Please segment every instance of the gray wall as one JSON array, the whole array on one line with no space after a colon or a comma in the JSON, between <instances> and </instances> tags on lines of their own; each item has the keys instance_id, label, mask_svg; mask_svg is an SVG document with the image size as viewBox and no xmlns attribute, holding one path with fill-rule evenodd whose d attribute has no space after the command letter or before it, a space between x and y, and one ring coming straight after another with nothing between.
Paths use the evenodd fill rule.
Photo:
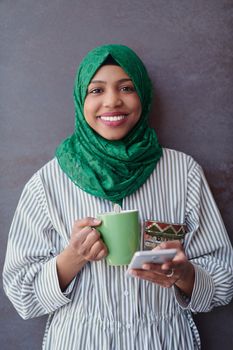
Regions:
<instances>
[{"instance_id":1,"label":"gray wall","mask_svg":"<svg viewBox=\"0 0 233 350\"><path fill-rule=\"evenodd\" d=\"M232 61L233 50L232 29L233 2L229 0L130 0L109 1L99 0L80 1L70 0L22 0L14 1L0 0L0 37L1 45L0 74L0 115L1 185L0 208L1 214L0 261L3 265L9 227L20 194L25 183L35 171L53 156L56 145L73 130L73 103L72 98L73 80L77 65L88 50L100 44L109 43L120 43L128 45L135 49L145 62L154 82L155 88L155 99L151 122L157 131L162 144L191 154L203 167L229 232L233 241L232 194L233 190L232 181L233 168L232 149L233 144ZM21 320L3 293L1 284L0 295L0 339L1 349L40 350L45 318L25 321ZM196 316L202 339L203 349L232 349L233 311L233 303L225 307L217 309L210 313Z\"/></svg>"}]
</instances>

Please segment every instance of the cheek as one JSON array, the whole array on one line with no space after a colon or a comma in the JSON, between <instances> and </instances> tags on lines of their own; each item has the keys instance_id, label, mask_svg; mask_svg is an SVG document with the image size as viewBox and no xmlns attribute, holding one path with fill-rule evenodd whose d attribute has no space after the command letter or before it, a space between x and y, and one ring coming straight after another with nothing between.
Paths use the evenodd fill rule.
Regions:
<instances>
[{"instance_id":1,"label":"cheek","mask_svg":"<svg viewBox=\"0 0 233 350\"><path fill-rule=\"evenodd\" d=\"M93 114L95 109L94 107L94 103L90 101L88 97L87 97L84 103L83 113L86 120L88 120Z\"/></svg>"},{"instance_id":2,"label":"cheek","mask_svg":"<svg viewBox=\"0 0 233 350\"><path fill-rule=\"evenodd\" d=\"M141 116L142 112L142 107L140 102L138 106L138 110L139 118Z\"/></svg>"},{"instance_id":3,"label":"cheek","mask_svg":"<svg viewBox=\"0 0 233 350\"><path fill-rule=\"evenodd\" d=\"M83 106L84 115L88 110L90 105L88 97L87 97L84 102L84 108Z\"/></svg>"},{"instance_id":4,"label":"cheek","mask_svg":"<svg viewBox=\"0 0 233 350\"><path fill-rule=\"evenodd\" d=\"M84 104L83 113L84 117L87 121L88 116L89 112L88 114L88 110Z\"/></svg>"},{"instance_id":5,"label":"cheek","mask_svg":"<svg viewBox=\"0 0 233 350\"><path fill-rule=\"evenodd\" d=\"M100 96L87 96L84 103L84 112L88 113L89 114L95 114L101 106L102 101L101 100L99 97Z\"/></svg>"},{"instance_id":6,"label":"cheek","mask_svg":"<svg viewBox=\"0 0 233 350\"><path fill-rule=\"evenodd\" d=\"M140 118L142 111L142 106L139 98L137 96L136 100L135 98L133 102L132 100L132 105L134 108L133 107L135 115L139 116L137 117Z\"/></svg>"}]
</instances>

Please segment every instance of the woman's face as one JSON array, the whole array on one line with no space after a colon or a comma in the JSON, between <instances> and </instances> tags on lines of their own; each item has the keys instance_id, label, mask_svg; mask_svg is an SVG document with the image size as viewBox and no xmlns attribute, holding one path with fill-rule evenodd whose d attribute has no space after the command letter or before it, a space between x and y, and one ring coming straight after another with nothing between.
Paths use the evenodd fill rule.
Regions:
<instances>
[{"instance_id":1,"label":"woman's face","mask_svg":"<svg viewBox=\"0 0 233 350\"><path fill-rule=\"evenodd\" d=\"M105 65L100 68L94 76L89 84L87 94L84 105L84 115L87 122L91 128L104 138L110 140L119 140L126 136L129 132L136 124L140 118L142 110L141 103L132 81L120 66L114 65Z\"/></svg>"}]
</instances>

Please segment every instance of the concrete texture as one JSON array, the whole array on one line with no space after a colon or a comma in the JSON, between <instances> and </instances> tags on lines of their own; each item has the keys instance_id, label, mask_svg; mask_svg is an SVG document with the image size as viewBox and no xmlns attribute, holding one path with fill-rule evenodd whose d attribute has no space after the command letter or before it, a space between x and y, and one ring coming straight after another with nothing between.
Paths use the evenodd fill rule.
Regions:
<instances>
[{"instance_id":1,"label":"concrete texture","mask_svg":"<svg viewBox=\"0 0 233 350\"><path fill-rule=\"evenodd\" d=\"M0 204L1 224L0 249L0 263L2 267L4 259L9 228L15 208L24 184L38 168L53 157L54 151L61 139L72 133L74 122L72 94L75 71L80 61L87 51L100 44L109 43L122 43L130 46L142 57L154 82L155 94L151 124L156 130L163 145L189 153L202 165L233 242L232 232L233 220L232 214L233 166L232 151L233 147L232 58L233 52L232 29L233 1L227 0L155 0L82 1L74 0L27 0L13 1L1 0L0 5L0 148L1 170L0 182L1 188ZM25 321L21 320L3 293L1 281L0 298L0 348L6 350L37 350L41 348L45 318ZM233 307L231 302L229 306L217 309L210 313L195 316L201 335L204 350L232 349Z\"/></svg>"}]
</instances>

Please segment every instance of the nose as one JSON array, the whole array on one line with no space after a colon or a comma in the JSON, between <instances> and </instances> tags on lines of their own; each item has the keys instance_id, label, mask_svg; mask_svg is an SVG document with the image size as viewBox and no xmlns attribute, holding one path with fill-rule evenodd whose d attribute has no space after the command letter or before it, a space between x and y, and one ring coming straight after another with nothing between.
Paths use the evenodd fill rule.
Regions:
<instances>
[{"instance_id":1,"label":"nose","mask_svg":"<svg viewBox=\"0 0 233 350\"><path fill-rule=\"evenodd\" d=\"M114 90L108 90L110 91L106 92L104 97L103 104L104 107L111 108L118 107L122 105L122 100L119 94Z\"/></svg>"}]
</instances>

